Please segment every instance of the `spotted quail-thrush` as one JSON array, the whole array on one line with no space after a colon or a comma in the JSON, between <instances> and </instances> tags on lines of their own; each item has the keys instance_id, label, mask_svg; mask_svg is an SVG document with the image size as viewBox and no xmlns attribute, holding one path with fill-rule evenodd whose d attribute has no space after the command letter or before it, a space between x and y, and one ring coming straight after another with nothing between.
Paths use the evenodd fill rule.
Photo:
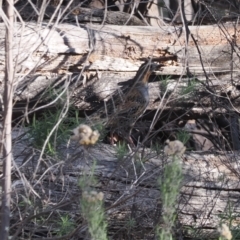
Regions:
<instances>
[{"instance_id":1,"label":"spotted quail-thrush","mask_svg":"<svg viewBox=\"0 0 240 240\"><path fill-rule=\"evenodd\" d=\"M131 130L137 120L144 112L149 103L149 99L148 84L149 77L154 70L156 70L159 65L148 60L141 65L134 78L130 86L125 89L117 91L107 103L106 106L100 109L95 113L88 117L88 122L95 125L99 123L99 120L106 128L110 130L111 136L111 141L113 144L113 134L116 133L133 145L131 137Z\"/></svg>"}]
</instances>

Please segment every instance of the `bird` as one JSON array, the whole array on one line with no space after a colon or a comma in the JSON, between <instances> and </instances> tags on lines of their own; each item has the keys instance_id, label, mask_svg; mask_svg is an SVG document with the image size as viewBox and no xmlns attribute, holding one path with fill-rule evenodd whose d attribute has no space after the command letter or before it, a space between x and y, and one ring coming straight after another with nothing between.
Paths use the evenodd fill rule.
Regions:
<instances>
[{"instance_id":1,"label":"bird","mask_svg":"<svg viewBox=\"0 0 240 240\"><path fill-rule=\"evenodd\" d=\"M131 82L131 84L124 89L119 89L103 107L96 112L89 116L87 116L87 122L91 124L97 125L101 122L110 132L110 138L111 144L113 144L114 138L115 133L127 141L130 145L134 145L133 141L131 138L131 132L133 127L136 122L142 115L146 109L149 103L149 99L148 84L149 78L152 72L157 69L160 65L153 62L149 59L144 62L140 67L135 76Z\"/></svg>"}]
</instances>

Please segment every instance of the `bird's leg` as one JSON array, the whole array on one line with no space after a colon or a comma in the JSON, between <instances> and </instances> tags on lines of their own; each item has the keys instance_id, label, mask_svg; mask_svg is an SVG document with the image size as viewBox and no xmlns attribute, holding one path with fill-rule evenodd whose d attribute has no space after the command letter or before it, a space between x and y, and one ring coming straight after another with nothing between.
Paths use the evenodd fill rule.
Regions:
<instances>
[{"instance_id":1,"label":"bird's leg","mask_svg":"<svg viewBox=\"0 0 240 240\"><path fill-rule=\"evenodd\" d=\"M110 131L110 137L108 137L109 140L111 145L114 145L117 141L118 143L119 137L114 131Z\"/></svg>"},{"instance_id":2,"label":"bird's leg","mask_svg":"<svg viewBox=\"0 0 240 240\"><path fill-rule=\"evenodd\" d=\"M135 147L135 145L132 139L131 135L130 134L127 138L127 140L130 146L133 148Z\"/></svg>"},{"instance_id":3,"label":"bird's leg","mask_svg":"<svg viewBox=\"0 0 240 240\"><path fill-rule=\"evenodd\" d=\"M113 145L114 145L114 138L113 134L114 134L112 130L110 133L110 144Z\"/></svg>"},{"instance_id":4,"label":"bird's leg","mask_svg":"<svg viewBox=\"0 0 240 240\"><path fill-rule=\"evenodd\" d=\"M132 126L131 129L130 128L129 133L127 137L127 140L131 147L135 147L135 145L131 136L132 130Z\"/></svg>"}]
</instances>

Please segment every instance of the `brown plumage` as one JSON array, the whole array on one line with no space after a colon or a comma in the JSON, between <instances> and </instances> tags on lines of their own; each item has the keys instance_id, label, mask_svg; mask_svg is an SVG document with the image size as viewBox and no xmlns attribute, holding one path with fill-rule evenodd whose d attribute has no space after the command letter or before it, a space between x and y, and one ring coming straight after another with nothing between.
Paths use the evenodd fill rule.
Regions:
<instances>
[{"instance_id":1,"label":"brown plumage","mask_svg":"<svg viewBox=\"0 0 240 240\"><path fill-rule=\"evenodd\" d=\"M117 91L107 103L106 105L93 114L88 117L88 124L95 125L102 123L106 128L110 130L112 137L114 132L116 133L133 145L130 135L131 135L131 130L137 120L144 112L149 102L148 83L149 77L151 74L159 65L148 60L140 66L140 67L130 86L125 89Z\"/></svg>"}]
</instances>

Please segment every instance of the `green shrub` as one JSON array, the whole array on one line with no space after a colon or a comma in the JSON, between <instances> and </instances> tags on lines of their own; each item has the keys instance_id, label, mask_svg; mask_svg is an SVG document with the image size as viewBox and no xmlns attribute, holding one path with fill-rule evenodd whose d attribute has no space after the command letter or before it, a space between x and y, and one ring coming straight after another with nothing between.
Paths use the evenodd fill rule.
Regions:
<instances>
[{"instance_id":1,"label":"green shrub","mask_svg":"<svg viewBox=\"0 0 240 240\"><path fill-rule=\"evenodd\" d=\"M53 128L57 123L61 117L62 111L58 110L52 111L48 110L43 113L41 117L37 118L35 113L29 127L29 134L31 138L31 141L34 147L41 150L46 140ZM69 138L71 132L70 130L75 126L79 124L78 116L78 112L73 109L70 109L67 114L60 123L50 137L44 152L51 155L56 155L57 146L61 144ZM72 114L75 113L75 116Z\"/></svg>"},{"instance_id":2,"label":"green shrub","mask_svg":"<svg viewBox=\"0 0 240 240\"><path fill-rule=\"evenodd\" d=\"M79 183L80 186L83 192L82 195L80 202L82 212L82 216L84 217L88 224L88 231L91 236L91 240L107 240L107 224L105 220L105 217L103 205L103 200L104 196L102 192L98 192L92 189L95 185L96 187L97 181L93 175L95 167L95 162L94 164L91 171L88 175L86 174L80 178Z\"/></svg>"}]
</instances>

